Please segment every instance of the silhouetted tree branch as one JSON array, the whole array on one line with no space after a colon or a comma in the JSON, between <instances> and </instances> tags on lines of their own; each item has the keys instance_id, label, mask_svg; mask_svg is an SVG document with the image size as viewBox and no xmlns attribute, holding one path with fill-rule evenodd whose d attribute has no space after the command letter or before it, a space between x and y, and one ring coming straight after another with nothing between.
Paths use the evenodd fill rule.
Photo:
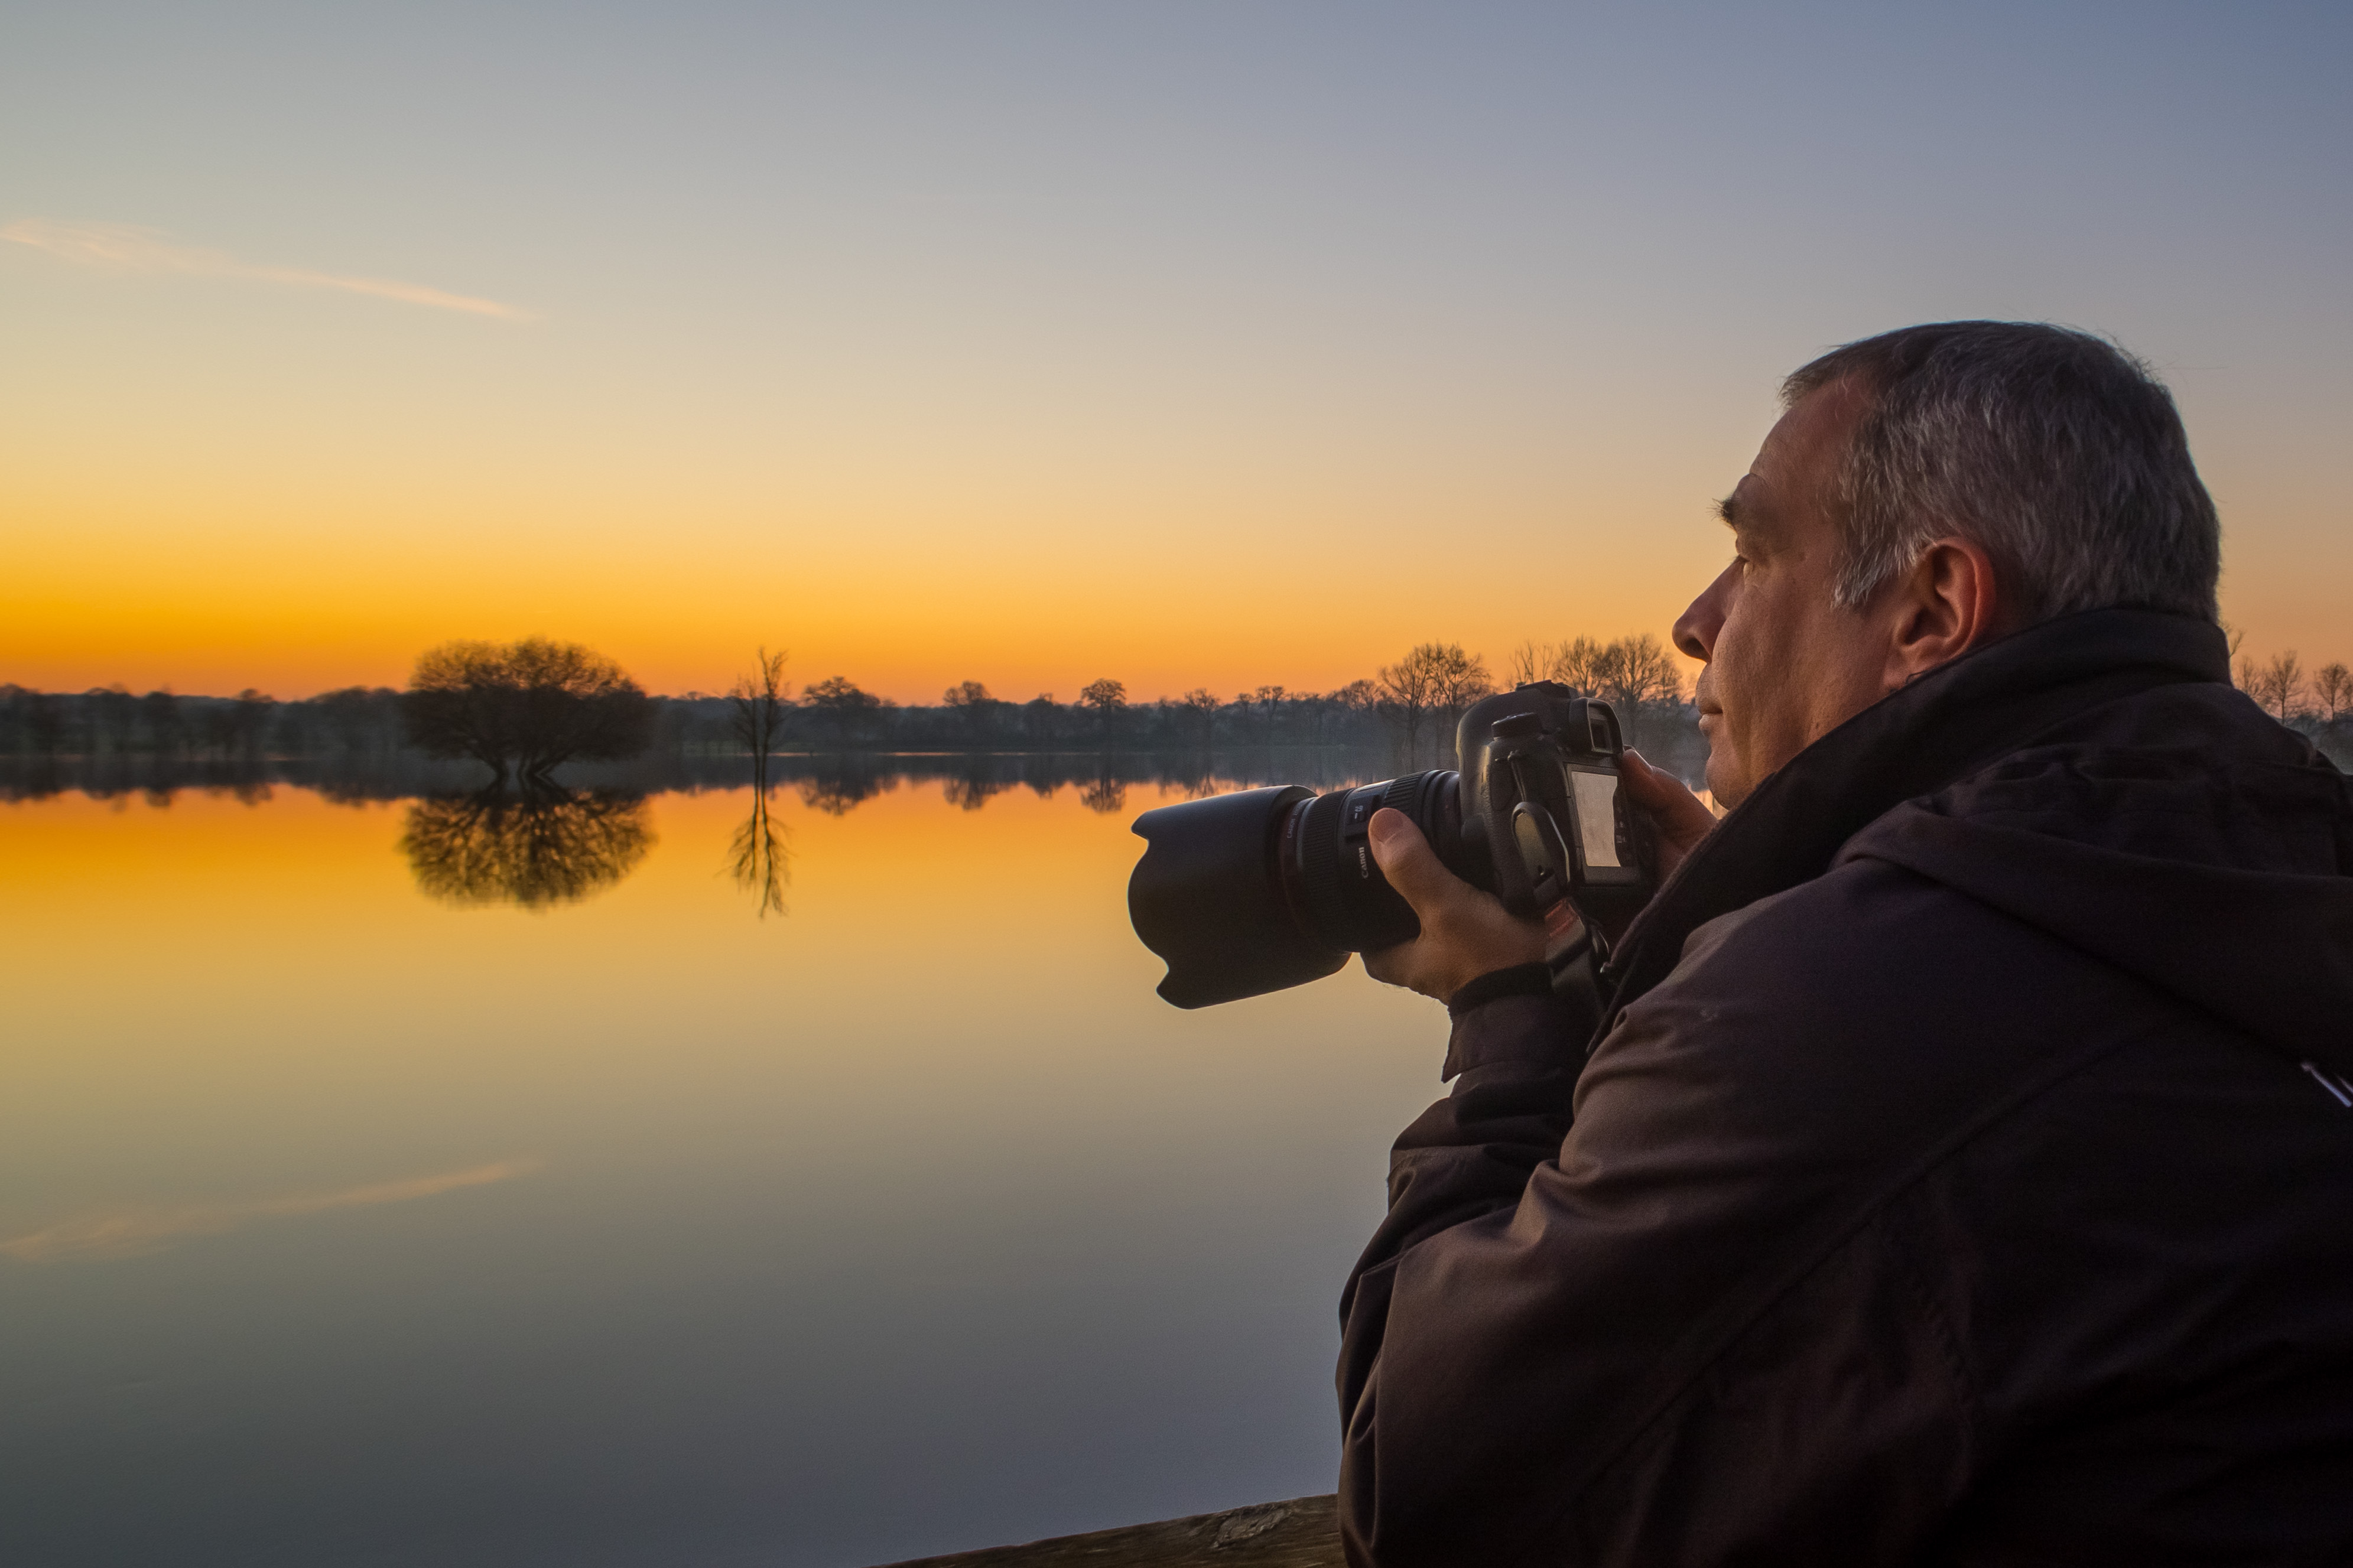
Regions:
<instances>
[{"instance_id":1,"label":"silhouetted tree branch","mask_svg":"<svg viewBox=\"0 0 2353 1568\"><path fill-rule=\"evenodd\" d=\"M730 849L730 871L738 888L759 895L758 914L763 920L769 912L786 913L784 889L789 882L789 853L783 842L784 829L772 819L765 782L754 790L752 811L734 834Z\"/></svg>"},{"instance_id":2,"label":"silhouetted tree branch","mask_svg":"<svg viewBox=\"0 0 2353 1568\"><path fill-rule=\"evenodd\" d=\"M882 711L891 705L888 700L866 691L844 677L835 676L804 688L804 702L830 729L837 744L854 745L871 739Z\"/></svg>"},{"instance_id":3,"label":"silhouetted tree branch","mask_svg":"<svg viewBox=\"0 0 2353 1568\"><path fill-rule=\"evenodd\" d=\"M768 655L763 646L756 654L756 673L737 679L730 693L732 731L754 758L755 787L765 792L768 759L783 737L786 711L792 704L788 686L782 680L786 654Z\"/></svg>"},{"instance_id":4,"label":"silhouetted tree branch","mask_svg":"<svg viewBox=\"0 0 2353 1568\"><path fill-rule=\"evenodd\" d=\"M655 843L639 795L528 788L518 795L495 785L476 795L419 799L409 809L401 847L422 891L458 903L512 902L531 908L576 900L624 879Z\"/></svg>"},{"instance_id":5,"label":"silhouetted tree branch","mask_svg":"<svg viewBox=\"0 0 2353 1568\"><path fill-rule=\"evenodd\" d=\"M568 760L618 760L642 752L651 734L652 707L643 692L614 662L579 645L531 638L505 646L470 641L443 644L420 656L402 710L410 742L431 757L473 757L492 767L502 783L512 775L526 782L543 781L554 767Z\"/></svg>"}]
</instances>

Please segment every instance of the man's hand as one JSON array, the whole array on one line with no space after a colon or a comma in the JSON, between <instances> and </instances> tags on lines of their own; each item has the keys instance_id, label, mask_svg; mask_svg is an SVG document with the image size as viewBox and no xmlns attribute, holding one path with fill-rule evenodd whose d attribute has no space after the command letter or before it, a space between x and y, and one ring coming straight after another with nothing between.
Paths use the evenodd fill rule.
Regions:
<instances>
[{"instance_id":1,"label":"man's hand","mask_svg":"<svg viewBox=\"0 0 2353 1568\"><path fill-rule=\"evenodd\" d=\"M1446 868L1410 818L1395 809L1383 808L1366 825L1372 854L1388 881L1412 907L1421 924L1421 933L1411 941L1363 955L1366 971L1375 978L1444 1001L1471 980L1495 970L1544 960L1546 936L1540 922L1513 917L1494 896L1461 880Z\"/></svg>"},{"instance_id":2,"label":"man's hand","mask_svg":"<svg viewBox=\"0 0 2353 1568\"><path fill-rule=\"evenodd\" d=\"M1622 752L1620 774L1630 803L1650 818L1653 829L1659 878L1663 881L1715 826L1718 818L1681 780L1651 766L1639 752L1630 749Z\"/></svg>"},{"instance_id":3,"label":"man's hand","mask_svg":"<svg viewBox=\"0 0 2353 1568\"><path fill-rule=\"evenodd\" d=\"M1412 821L1401 813L1385 807L1367 825L1374 860L1420 920L1421 934L1410 942L1364 954L1365 968L1374 978L1444 1001L1479 974L1545 959L1546 943L1543 923L1514 917L1493 895L1463 882L1446 868ZM1683 784L1630 750L1623 753L1622 778L1630 803L1650 818L1654 831L1660 877L1668 877L1716 824L1717 818Z\"/></svg>"}]
</instances>

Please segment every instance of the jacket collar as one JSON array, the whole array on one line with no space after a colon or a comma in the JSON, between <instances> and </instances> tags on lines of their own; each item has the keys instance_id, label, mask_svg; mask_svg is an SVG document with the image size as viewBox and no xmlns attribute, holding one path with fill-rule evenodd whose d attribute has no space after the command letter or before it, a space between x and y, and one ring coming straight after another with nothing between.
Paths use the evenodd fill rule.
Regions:
<instances>
[{"instance_id":1,"label":"jacket collar","mask_svg":"<svg viewBox=\"0 0 2353 1568\"><path fill-rule=\"evenodd\" d=\"M1627 931L1603 975L1616 985L1602 1024L1672 972L1689 935L1701 924L1826 873L1846 840L1902 802L1941 789L2092 707L2167 684L2229 681L2228 640L2217 626L2193 617L2143 609L2107 608L2060 616L1978 648L1890 695L1818 740L1762 784L1692 853Z\"/></svg>"}]
</instances>

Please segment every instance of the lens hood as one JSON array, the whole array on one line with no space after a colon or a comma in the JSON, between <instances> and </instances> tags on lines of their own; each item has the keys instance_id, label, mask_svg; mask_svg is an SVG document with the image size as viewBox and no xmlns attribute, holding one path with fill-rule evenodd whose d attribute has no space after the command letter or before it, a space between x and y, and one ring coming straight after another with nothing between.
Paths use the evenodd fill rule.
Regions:
<instances>
[{"instance_id":1,"label":"lens hood","mask_svg":"<svg viewBox=\"0 0 2353 1568\"><path fill-rule=\"evenodd\" d=\"M1275 863L1277 833L1290 808L1314 795L1300 786L1280 786L1218 795L1145 811L1132 827L1148 845L1128 884L1131 921L1141 941L1169 965L1156 993L1171 1005L1190 1009L1283 989L1335 973L1349 954L1313 940L1302 930L1286 903Z\"/></svg>"}]
</instances>

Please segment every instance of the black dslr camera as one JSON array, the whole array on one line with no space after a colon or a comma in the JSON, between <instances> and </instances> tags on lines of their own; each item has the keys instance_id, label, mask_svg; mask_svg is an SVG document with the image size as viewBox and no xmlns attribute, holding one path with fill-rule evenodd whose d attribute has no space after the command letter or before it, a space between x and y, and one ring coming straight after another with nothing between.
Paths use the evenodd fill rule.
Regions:
<instances>
[{"instance_id":1,"label":"black dslr camera","mask_svg":"<svg viewBox=\"0 0 2353 1568\"><path fill-rule=\"evenodd\" d=\"M1154 809L1133 824L1149 846L1131 878L1128 906L1137 935L1169 965L1157 994L1187 1009L1283 989L1336 972L1353 951L1379 950L1419 935L1418 918L1379 872L1366 836L1371 815L1387 805L1409 816L1454 874L1497 895L1510 910L1564 931L1573 911L1599 947L1602 930L1618 930L1651 898L1656 859L1646 823L1628 805L1619 784L1622 736L1609 706L1544 680L1480 700L1462 716L1456 741L1461 772L1433 770L1319 796L1296 784L1241 792Z\"/></svg>"}]
</instances>

